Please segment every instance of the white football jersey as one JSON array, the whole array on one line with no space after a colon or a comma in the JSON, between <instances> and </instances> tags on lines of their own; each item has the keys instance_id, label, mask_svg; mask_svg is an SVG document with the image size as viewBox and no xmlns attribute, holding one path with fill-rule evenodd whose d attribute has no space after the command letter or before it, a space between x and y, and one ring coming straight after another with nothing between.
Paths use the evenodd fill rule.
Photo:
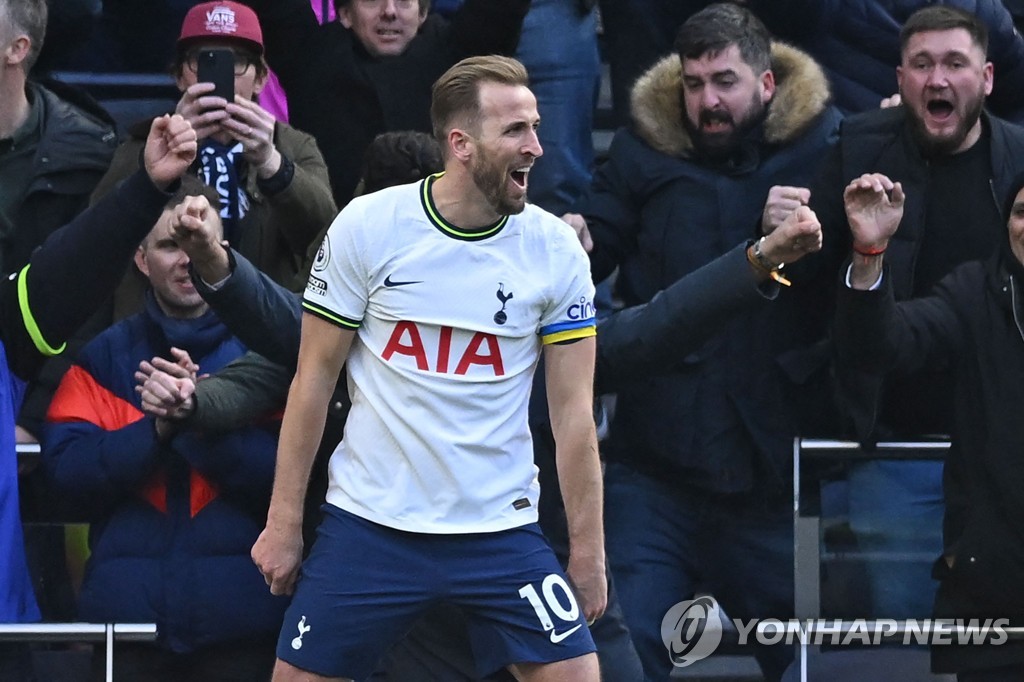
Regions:
<instances>
[{"instance_id":1,"label":"white football jersey","mask_svg":"<svg viewBox=\"0 0 1024 682\"><path fill-rule=\"evenodd\" d=\"M391 188L351 201L331 225L314 264L304 296L304 310L340 326L358 331L346 363L352 404L343 439L331 458L327 502L377 523L402 530L429 533L495 532L536 521L539 490L527 417L532 378L543 344L586 337L595 334L593 295L588 259L571 228L554 216L529 204L521 214L504 217L488 229L467 233L445 222L432 205L430 188L436 176L419 183Z\"/></svg>"}]
</instances>

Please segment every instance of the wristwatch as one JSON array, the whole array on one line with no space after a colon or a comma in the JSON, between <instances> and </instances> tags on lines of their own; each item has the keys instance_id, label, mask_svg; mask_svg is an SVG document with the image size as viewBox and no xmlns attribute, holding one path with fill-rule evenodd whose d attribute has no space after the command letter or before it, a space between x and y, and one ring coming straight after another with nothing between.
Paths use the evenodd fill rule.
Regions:
<instances>
[{"instance_id":1,"label":"wristwatch","mask_svg":"<svg viewBox=\"0 0 1024 682\"><path fill-rule=\"evenodd\" d=\"M766 238L762 237L754 242L751 247L747 249L747 256L749 261L757 268L763 271L773 280L783 285L788 286L792 283L780 272L784 267L785 264L776 264L772 262L766 257L762 251L762 245Z\"/></svg>"},{"instance_id":2,"label":"wristwatch","mask_svg":"<svg viewBox=\"0 0 1024 682\"><path fill-rule=\"evenodd\" d=\"M759 266L769 272L772 272L780 270L784 268L784 264L776 264L772 262L766 257L762 251L762 246L766 238L763 236L753 243L753 256Z\"/></svg>"}]
</instances>

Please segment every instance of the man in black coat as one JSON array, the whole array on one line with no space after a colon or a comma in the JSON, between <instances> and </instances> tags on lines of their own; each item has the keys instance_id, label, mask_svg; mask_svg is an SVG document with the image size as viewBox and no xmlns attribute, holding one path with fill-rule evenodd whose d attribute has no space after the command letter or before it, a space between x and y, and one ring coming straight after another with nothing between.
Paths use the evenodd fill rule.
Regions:
<instances>
[{"instance_id":1,"label":"man in black coat","mask_svg":"<svg viewBox=\"0 0 1024 682\"><path fill-rule=\"evenodd\" d=\"M947 367L953 379L953 421L949 424L952 440L943 478L946 501L942 551L933 564L933 577L941 581L933 615L978 630L981 623L1019 627L1024 621L1024 533L1024 500L1020 453L1024 443L1024 424L1018 415L1024 399L1024 304L1021 296L1024 262L1024 173L1012 180L1003 205L1008 219L992 255L958 265L924 295L896 304L894 295L895 273L887 255L912 196L885 175L874 172L852 180L844 193L852 236L852 252L849 266L843 269L836 328L837 346L847 362L879 372L909 371L923 366ZM979 638L933 638L932 667L934 672L956 672L959 682L997 682L1019 680L1024 676L1024 642L1008 639L997 630L984 646Z\"/></svg>"},{"instance_id":2,"label":"man in black coat","mask_svg":"<svg viewBox=\"0 0 1024 682\"><path fill-rule=\"evenodd\" d=\"M959 263L989 256L1004 237L1006 218L997 198L1006 195L1010 181L1024 168L1024 129L987 114L983 108L994 83L993 65L987 58L987 31L979 18L950 6L930 6L911 15L901 32L901 63L897 70L902 106L865 113L843 121L838 142L810 194L810 204L823 224L827 268L833 272L848 252L850 234L842 196L847 183L865 173L881 173L903 185L908 204L887 252L893 290L898 300L921 295ZM940 522L942 512L941 465L937 462L869 462L850 469L850 522L861 548L874 553L937 555L941 549ZM840 366L843 400L855 434L867 447L876 441L948 434L952 426L952 386L949 371L933 366L919 371L879 376ZM893 618L921 617L929 613L934 592L929 561L872 561L867 564L871 590L866 616Z\"/></svg>"},{"instance_id":3,"label":"man in black coat","mask_svg":"<svg viewBox=\"0 0 1024 682\"><path fill-rule=\"evenodd\" d=\"M91 98L59 83L40 84L29 80L28 76L40 53L47 25L47 3L43 0L16 2L0 0L0 41L8 51L0 68L0 272L11 272L23 266L32 252L50 233L70 221L88 205L90 193L106 171L117 144L113 121ZM50 367L45 381L30 388L23 413L19 419L18 442L34 442L54 387L65 366L59 363Z\"/></svg>"},{"instance_id":4,"label":"man in black coat","mask_svg":"<svg viewBox=\"0 0 1024 682\"><path fill-rule=\"evenodd\" d=\"M36 375L44 359L62 353L66 347L65 341L113 290L140 240L148 233L176 185L197 152L195 133L183 118L176 116L157 119L151 129L143 157L143 168L119 185L110 197L74 218L68 225L53 232L23 266L0 279L0 453L0 558L0 623L39 621L40 617L26 563L20 519L14 417L25 383ZM24 650L14 645L0 646L0 680L28 680Z\"/></svg>"},{"instance_id":5,"label":"man in black coat","mask_svg":"<svg viewBox=\"0 0 1024 682\"><path fill-rule=\"evenodd\" d=\"M662 620L673 606L707 589L733 618L789 618L793 611L792 439L816 427L807 420L828 415L824 345L827 320L812 300L819 293L811 281L793 272L786 255L773 252L767 240L754 242L754 260L780 281L789 279L773 305L754 306L686 355L678 354L653 374L638 378L619 390L614 419L602 452L606 455L606 520L608 556L626 618L649 679L666 680L672 666L662 633ZM618 131L580 211L592 234L591 272L598 282L618 267L617 291L627 305L639 305L721 255L736 242L753 238L774 185L809 183L833 140L840 116L829 104L829 88L821 68L805 53L772 40L761 22L744 8L721 2L694 14L677 33L676 53L664 58L637 81L632 94L633 125ZM793 654L785 647L758 647L755 652L767 679L779 679Z\"/></svg>"}]
</instances>

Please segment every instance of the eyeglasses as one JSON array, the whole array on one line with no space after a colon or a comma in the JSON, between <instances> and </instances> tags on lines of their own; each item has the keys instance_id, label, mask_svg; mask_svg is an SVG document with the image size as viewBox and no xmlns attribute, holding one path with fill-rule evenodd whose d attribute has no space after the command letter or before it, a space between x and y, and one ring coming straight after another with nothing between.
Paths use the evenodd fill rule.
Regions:
<instances>
[{"instance_id":1,"label":"eyeglasses","mask_svg":"<svg viewBox=\"0 0 1024 682\"><path fill-rule=\"evenodd\" d=\"M235 76L241 76L245 74L249 67L258 64L258 59L250 55L243 52L237 52L233 50L227 50L231 52L234 58L233 63L233 72ZM185 66L192 72L197 72L198 68L198 60L199 54L206 50L196 49L186 51L184 62Z\"/></svg>"}]
</instances>

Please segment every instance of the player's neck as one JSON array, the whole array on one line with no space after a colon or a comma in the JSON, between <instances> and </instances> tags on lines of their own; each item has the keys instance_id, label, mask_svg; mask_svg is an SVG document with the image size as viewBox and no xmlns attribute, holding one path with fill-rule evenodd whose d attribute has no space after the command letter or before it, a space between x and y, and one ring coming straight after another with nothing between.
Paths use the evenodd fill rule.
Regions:
<instances>
[{"instance_id":1,"label":"player's neck","mask_svg":"<svg viewBox=\"0 0 1024 682\"><path fill-rule=\"evenodd\" d=\"M447 222L465 230L472 230L492 225L501 217L486 199L467 174L449 169L446 173L435 181L432 186L432 198L435 208Z\"/></svg>"}]
</instances>

